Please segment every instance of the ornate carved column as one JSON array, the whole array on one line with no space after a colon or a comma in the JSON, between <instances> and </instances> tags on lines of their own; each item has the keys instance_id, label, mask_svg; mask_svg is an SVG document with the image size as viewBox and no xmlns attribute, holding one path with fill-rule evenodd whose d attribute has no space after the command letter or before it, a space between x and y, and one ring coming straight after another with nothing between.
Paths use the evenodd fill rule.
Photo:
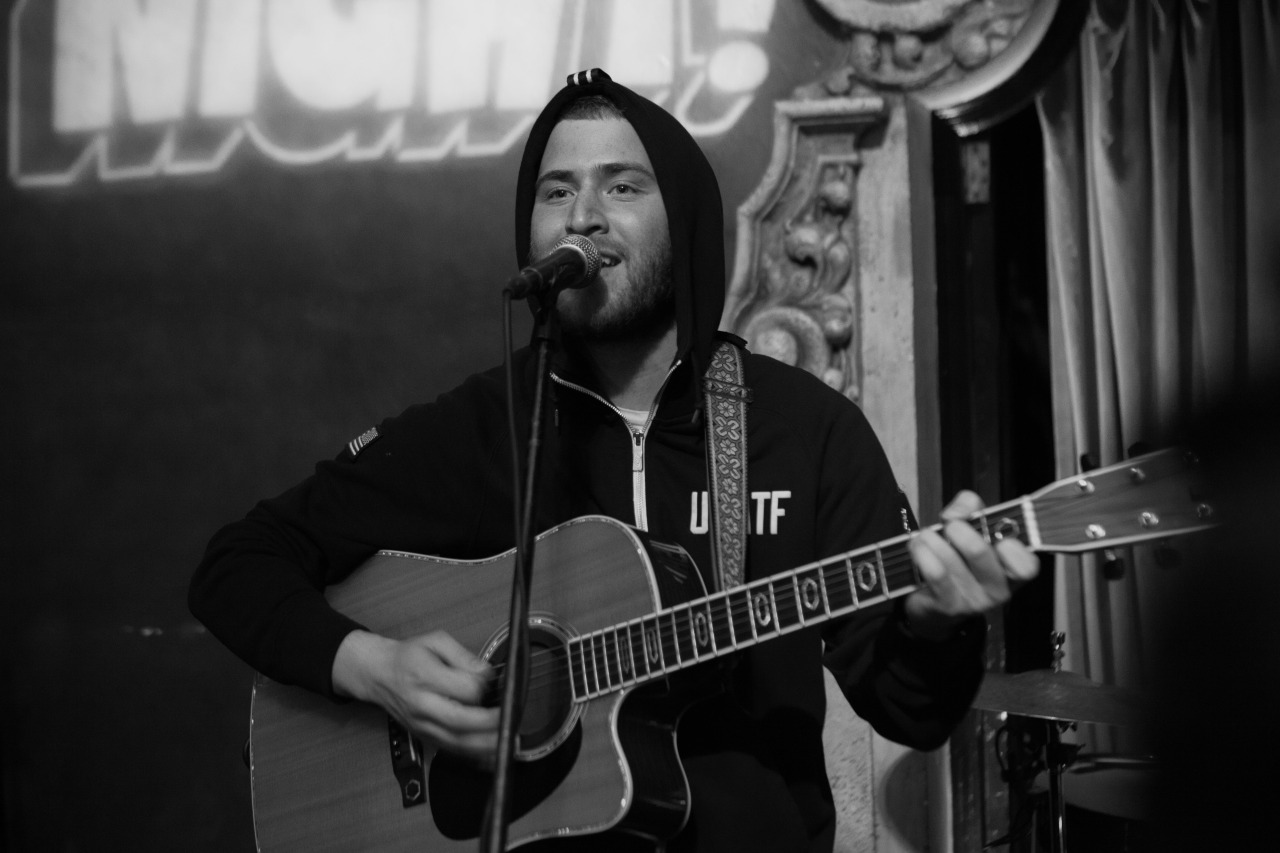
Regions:
<instances>
[{"instance_id":1,"label":"ornate carved column","mask_svg":"<svg viewBox=\"0 0 1280 853\"><path fill-rule=\"evenodd\" d=\"M735 265L722 325L747 339L752 349L809 370L861 405L881 438L904 488L922 517L933 517L942 505L939 477L940 435L937 383L937 325L932 188L932 121L942 117L962 136L978 133L1025 105L1073 45L1089 4L1075 0L813 0L840 30L848 52L841 65L775 105L773 157L757 189L739 208ZM971 849L970 839L953 835L949 751L923 756L874 736L829 682L828 765L841 817L837 851L898 851Z\"/></svg>"}]
</instances>

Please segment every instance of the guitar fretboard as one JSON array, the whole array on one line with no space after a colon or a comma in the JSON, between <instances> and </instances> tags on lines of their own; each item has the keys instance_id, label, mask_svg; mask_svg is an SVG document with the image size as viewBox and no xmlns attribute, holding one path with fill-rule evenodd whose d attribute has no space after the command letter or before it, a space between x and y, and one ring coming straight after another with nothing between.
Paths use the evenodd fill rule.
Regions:
<instances>
[{"instance_id":1,"label":"guitar fretboard","mask_svg":"<svg viewBox=\"0 0 1280 853\"><path fill-rule=\"evenodd\" d=\"M876 544L662 610L647 616L576 637L567 644L574 701L583 701L637 685L912 592L923 582L909 554L909 533ZM1028 509L1019 501L989 509L973 521L988 542L1012 536L1028 544Z\"/></svg>"}]
</instances>

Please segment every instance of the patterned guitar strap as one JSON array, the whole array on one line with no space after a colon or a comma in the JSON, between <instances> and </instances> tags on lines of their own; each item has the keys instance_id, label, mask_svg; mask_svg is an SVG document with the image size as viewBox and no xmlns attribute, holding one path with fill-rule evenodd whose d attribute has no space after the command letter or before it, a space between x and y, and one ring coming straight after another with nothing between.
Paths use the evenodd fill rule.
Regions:
<instances>
[{"instance_id":1,"label":"patterned guitar strap","mask_svg":"<svg viewBox=\"0 0 1280 853\"><path fill-rule=\"evenodd\" d=\"M723 341L718 345L704 379L706 412L708 478L711 492L711 548L714 572L722 591L743 584L747 534L747 512L749 504L747 486L747 453L746 442L747 408L752 396L750 389L746 387L741 349L731 342Z\"/></svg>"}]
</instances>

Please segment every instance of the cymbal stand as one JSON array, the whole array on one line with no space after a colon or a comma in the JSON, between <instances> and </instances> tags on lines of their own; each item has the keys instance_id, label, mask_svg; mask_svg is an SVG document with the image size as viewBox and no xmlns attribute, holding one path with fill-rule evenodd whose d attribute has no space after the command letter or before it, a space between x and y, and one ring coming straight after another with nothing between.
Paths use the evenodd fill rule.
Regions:
<instances>
[{"instance_id":1,"label":"cymbal stand","mask_svg":"<svg viewBox=\"0 0 1280 853\"><path fill-rule=\"evenodd\" d=\"M1045 721L1047 729L1046 760L1049 792L1050 838L1050 853L1065 853L1065 803L1062 778L1064 770L1074 762L1080 746L1075 744L1063 744L1059 733L1073 725L1052 720Z\"/></svg>"},{"instance_id":2,"label":"cymbal stand","mask_svg":"<svg viewBox=\"0 0 1280 853\"><path fill-rule=\"evenodd\" d=\"M1046 760L1049 791L1050 839L1050 853L1066 853L1065 838L1065 802L1063 790L1063 771L1073 763L1081 746L1077 744L1063 744L1060 733L1076 724L1046 719L1047 738L1046 743ZM1065 637L1064 632L1054 632L1050 635L1053 646L1053 670L1060 673Z\"/></svg>"}]
</instances>

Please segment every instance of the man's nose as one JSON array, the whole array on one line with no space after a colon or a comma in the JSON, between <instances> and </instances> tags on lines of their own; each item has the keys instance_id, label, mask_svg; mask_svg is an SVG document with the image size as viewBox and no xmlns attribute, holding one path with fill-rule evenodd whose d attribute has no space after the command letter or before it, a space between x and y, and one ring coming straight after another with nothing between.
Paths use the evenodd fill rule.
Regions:
<instances>
[{"instance_id":1,"label":"man's nose","mask_svg":"<svg viewBox=\"0 0 1280 853\"><path fill-rule=\"evenodd\" d=\"M584 190L578 193L575 197L569 212L569 219L567 226L567 232L587 235L608 230L608 221L596 193Z\"/></svg>"}]
</instances>

